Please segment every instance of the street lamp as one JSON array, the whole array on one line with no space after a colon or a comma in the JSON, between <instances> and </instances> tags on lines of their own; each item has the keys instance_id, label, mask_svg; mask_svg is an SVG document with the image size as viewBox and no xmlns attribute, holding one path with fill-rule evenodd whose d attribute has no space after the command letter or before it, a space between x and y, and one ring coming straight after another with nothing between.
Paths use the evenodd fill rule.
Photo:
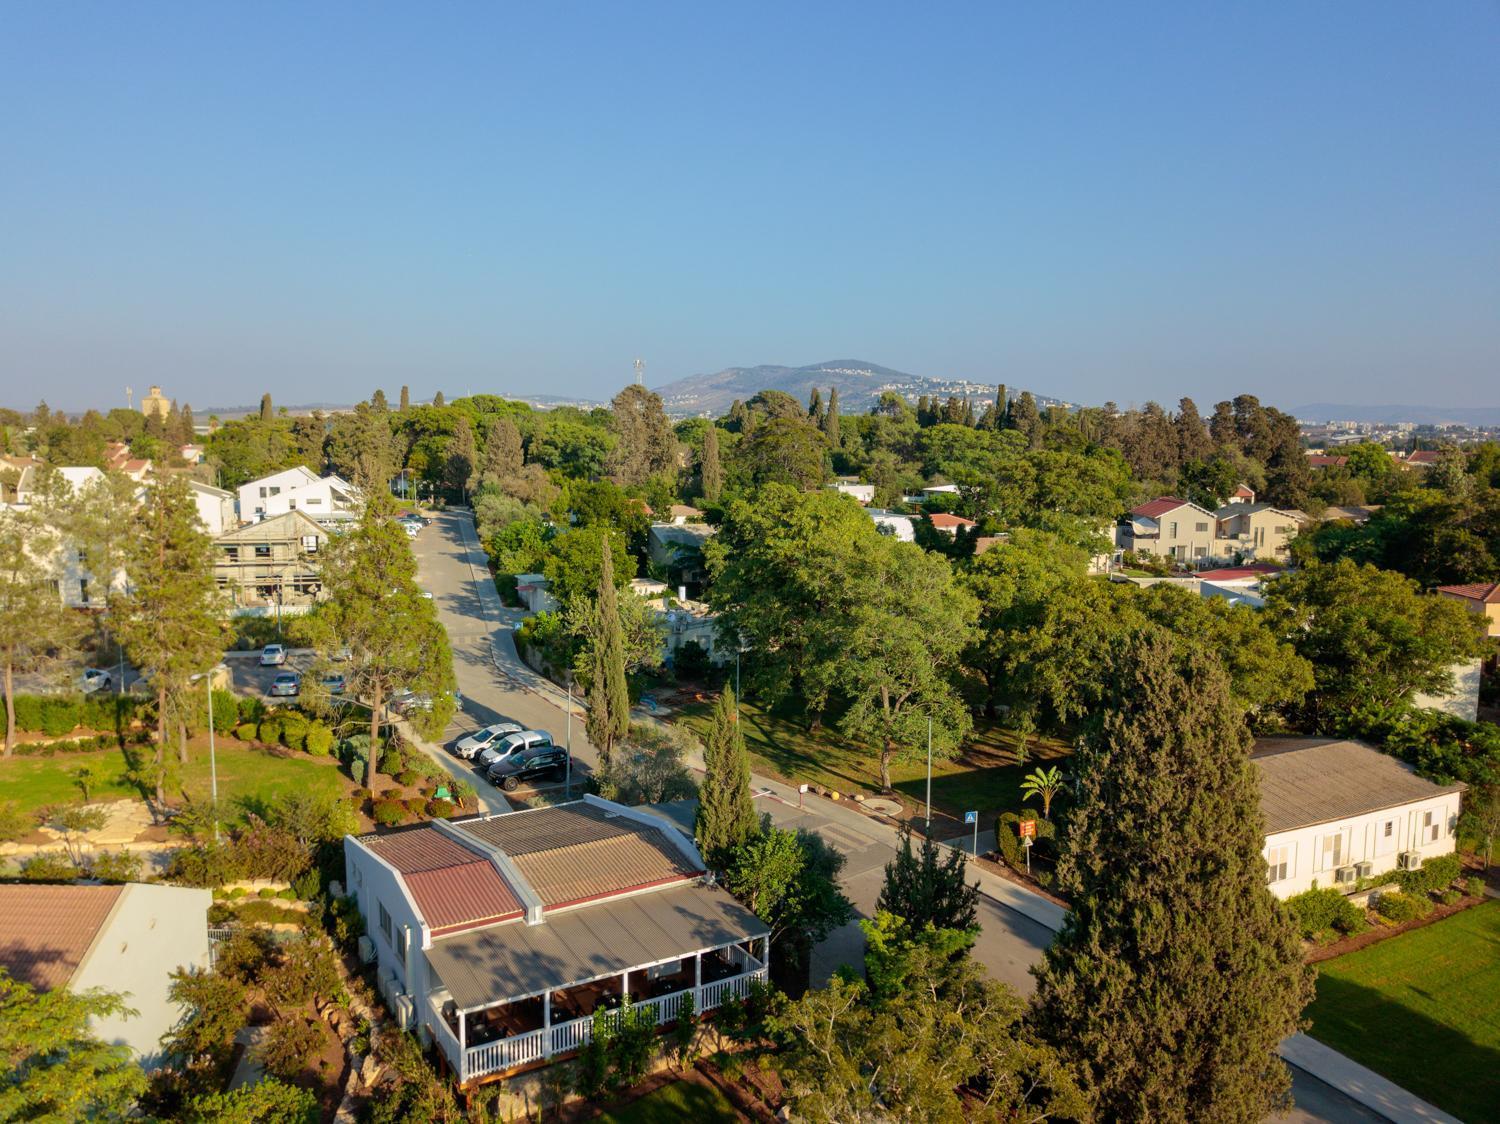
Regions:
<instances>
[{"instance_id":1,"label":"street lamp","mask_svg":"<svg viewBox=\"0 0 1500 1124\"><path fill-rule=\"evenodd\" d=\"M573 676L570 670L566 677L567 695L567 707L565 748L566 752L565 789L565 800L571 799L571 743L572 701L571 689L573 684Z\"/></svg>"},{"instance_id":2,"label":"street lamp","mask_svg":"<svg viewBox=\"0 0 1500 1124\"><path fill-rule=\"evenodd\" d=\"M927 761L925 830L926 834L930 839L932 766L932 720L930 715L927 724Z\"/></svg>"},{"instance_id":3,"label":"street lamp","mask_svg":"<svg viewBox=\"0 0 1500 1124\"><path fill-rule=\"evenodd\" d=\"M211 783L211 799L213 808L215 845L220 842L217 794L215 737L213 713L213 673L212 668L205 677L207 696L208 732L210 747Z\"/></svg>"}]
</instances>

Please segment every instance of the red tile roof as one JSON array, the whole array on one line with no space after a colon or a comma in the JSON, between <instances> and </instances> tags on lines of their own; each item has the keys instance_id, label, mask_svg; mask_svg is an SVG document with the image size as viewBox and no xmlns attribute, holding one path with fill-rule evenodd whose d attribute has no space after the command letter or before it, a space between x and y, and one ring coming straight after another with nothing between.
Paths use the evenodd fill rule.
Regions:
<instances>
[{"instance_id":1,"label":"red tile roof","mask_svg":"<svg viewBox=\"0 0 1500 1124\"><path fill-rule=\"evenodd\" d=\"M462 845L431 826L381 836L367 837L362 840L369 849L399 872L427 924L435 932L451 931L519 916L523 911L518 896L485 854Z\"/></svg>"},{"instance_id":2,"label":"red tile roof","mask_svg":"<svg viewBox=\"0 0 1500 1124\"><path fill-rule=\"evenodd\" d=\"M1130 514L1152 519L1157 519L1161 516L1171 511L1184 506L1188 506L1188 501L1172 497L1160 497L1131 509Z\"/></svg>"},{"instance_id":3,"label":"red tile roof","mask_svg":"<svg viewBox=\"0 0 1500 1124\"><path fill-rule=\"evenodd\" d=\"M1419 450L1411 453L1406 459L1407 464L1428 466L1436 464L1440 456L1440 452L1435 450Z\"/></svg>"},{"instance_id":4,"label":"red tile roof","mask_svg":"<svg viewBox=\"0 0 1500 1124\"><path fill-rule=\"evenodd\" d=\"M1500 604L1500 582L1494 583L1479 583L1460 585L1438 586L1439 592L1453 596L1476 601L1486 604Z\"/></svg>"},{"instance_id":5,"label":"red tile roof","mask_svg":"<svg viewBox=\"0 0 1500 1124\"><path fill-rule=\"evenodd\" d=\"M1311 467L1342 467L1348 463L1348 457L1343 455L1334 455L1310 453L1307 457L1307 464Z\"/></svg>"},{"instance_id":6,"label":"red tile roof","mask_svg":"<svg viewBox=\"0 0 1500 1124\"><path fill-rule=\"evenodd\" d=\"M1245 484L1240 484L1232 493L1231 498L1247 498L1253 500L1255 496L1255 491Z\"/></svg>"},{"instance_id":7,"label":"red tile roof","mask_svg":"<svg viewBox=\"0 0 1500 1124\"><path fill-rule=\"evenodd\" d=\"M928 516L934 528L947 529L968 528L976 525L975 521L951 514L938 512Z\"/></svg>"},{"instance_id":8,"label":"red tile roof","mask_svg":"<svg viewBox=\"0 0 1500 1124\"><path fill-rule=\"evenodd\" d=\"M0 885L0 966L13 978L40 989L51 989L68 983L109 916L124 886L32 885Z\"/></svg>"}]
</instances>

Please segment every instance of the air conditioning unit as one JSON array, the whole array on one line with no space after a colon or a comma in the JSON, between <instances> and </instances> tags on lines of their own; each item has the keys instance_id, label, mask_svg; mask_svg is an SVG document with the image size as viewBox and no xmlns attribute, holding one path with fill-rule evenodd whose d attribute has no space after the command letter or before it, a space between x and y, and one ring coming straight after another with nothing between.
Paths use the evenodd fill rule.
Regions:
<instances>
[{"instance_id":1,"label":"air conditioning unit","mask_svg":"<svg viewBox=\"0 0 1500 1124\"><path fill-rule=\"evenodd\" d=\"M1373 862L1367 860L1356 863L1354 868L1358 877L1362 879L1373 877Z\"/></svg>"},{"instance_id":2,"label":"air conditioning unit","mask_svg":"<svg viewBox=\"0 0 1500 1124\"><path fill-rule=\"evenodd\" d=\"M1403 851L1398 856L1398 867L1402 870L1412 871L1419 869L1422 864L1422 857L1420 851Z\"/></svg>"},{"instance_id":3,"label":"air conditioning unit","mask_svg":"<svg viewBox=\"0 0 1500 1124\"><path fill-rule=\"evenodd\" d=\"M1351 884L1355 882L1357 877L1354 866L1346 866L1335 869L1335 884Z\"/></svg>"},{"instance_id":4,"label":"air conditioning unit","mask_svg":"<svg viewBox=\"0 0 1500 1124\"><path fill-rule=\"evenodd\" d=\"M361 935L358 940L358 954L361 964L368 964L374 962L376 955L376 949L374 943L368 935Z\"/></svg>"},{"instance_id":5,"label":"air conditioning unit","mask_svg":"<svg viewBox=\"0 0 1500 1124\"><path fill-rule=\"evenodd\" d=\"M405 1031L409 1030L415 1025L415 1007L411 995L396 995L391 1006L400 1030Z\"/></svg>"}]
</instances>

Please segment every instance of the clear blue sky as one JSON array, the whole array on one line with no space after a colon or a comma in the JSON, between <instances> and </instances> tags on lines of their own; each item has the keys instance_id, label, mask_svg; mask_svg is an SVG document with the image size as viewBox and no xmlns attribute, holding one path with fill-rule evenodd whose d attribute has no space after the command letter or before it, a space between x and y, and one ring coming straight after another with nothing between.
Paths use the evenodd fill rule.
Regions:
<instances>
[{"instance_id":1,"label":"clear blue sky","mask_svg":"<svg viewBox=\"0 0 1500 1124\"><path fill-rule=\"evenodd\" d=\"M252 402L267 388L280 402L341 401L389 390L607 395L631 378L632 358L645 356L649 384L728 366L857 357L920 374L967 375L1085 401L1212 400L1246 389L1285 407L1318 400L1500 406L1500 5L1489 1L1183 4L85 3L0 1L0 398L5 404L112 405L152 381L198 406Z\"/></svg>"}]
</instances>

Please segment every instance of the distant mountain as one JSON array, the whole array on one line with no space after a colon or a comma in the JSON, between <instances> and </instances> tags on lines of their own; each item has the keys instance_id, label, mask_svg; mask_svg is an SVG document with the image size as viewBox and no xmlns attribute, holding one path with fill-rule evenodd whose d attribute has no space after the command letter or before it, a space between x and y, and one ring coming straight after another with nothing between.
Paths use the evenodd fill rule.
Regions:
<instances>
[{"instance_id":1,"label":"distant mountain","mask_svg":"<svg viewBox=\"0 0 1500 1124\"><path fill-rule=\"evenodd\" d=\"M974 398L977 410L995 394L996 385L964 379L913 375L861 360L841 359L799 367L772 365L727 368L716 373L689 376L656 389L669 413L680 415L723 414L736 399L745 400L762 390L781 390L805 403L816 386L826 398L831 387L838 387L841 411L853 413L866 411L887 391L897 392L913 402L921 396ZM1037 396L1038 405L1063 404L1060 400Z\"/></svg>"},{"instance_id":2,"label":"distant mountain","mask_svg":"<svg viewBox=\"0 0 1500 1124\"><path fill-rule=\"evenodd\" d=\"M1408 405L1386 405L1380 406L1322 403L1295 407L1291 412L1298 419L1306 422L1349 421L1373 424L1391 424L1408 423L1422 425L1457 424L1482 427L1500 425L1500 407L1463 407L1455 408Z\"/></svg>"}]
</instances>

